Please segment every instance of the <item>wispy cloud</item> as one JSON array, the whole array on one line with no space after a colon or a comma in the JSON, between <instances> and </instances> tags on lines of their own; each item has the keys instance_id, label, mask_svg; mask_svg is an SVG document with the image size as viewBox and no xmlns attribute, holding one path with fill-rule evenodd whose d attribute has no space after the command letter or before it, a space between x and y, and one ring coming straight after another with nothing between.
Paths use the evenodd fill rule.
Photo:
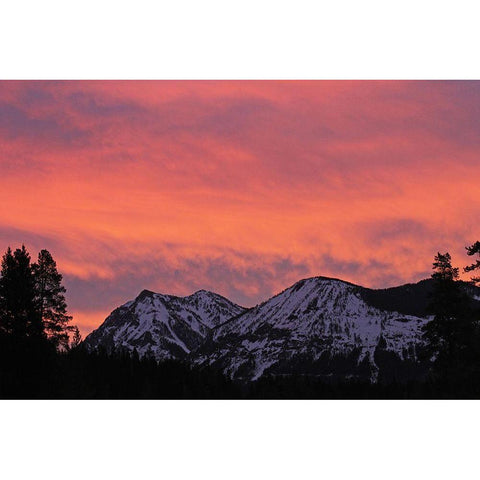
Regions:
<instances>
[{"instance_id":1,"label":"wispy cloud","mask_svg":"<svg viewBox=\"0 0 480 480\"><path fill-rule=\"evenodd\" d=\"M244 305L253 305L300 278L312 275L329 275L376 287L417 280L429 274L432 257L439 250L449 250L461 266L465 247L480 235L474 219L480 207L478 182L480 110L480 82L0 82L0 174L3 182L0 191L0 239L4 247L24 242L33 250L50 248L67 280L69 304L84 325L93 325L93 312L105 312L146 288L183 295L200 288L213 289Z\"/></svg>"}]
</instances>

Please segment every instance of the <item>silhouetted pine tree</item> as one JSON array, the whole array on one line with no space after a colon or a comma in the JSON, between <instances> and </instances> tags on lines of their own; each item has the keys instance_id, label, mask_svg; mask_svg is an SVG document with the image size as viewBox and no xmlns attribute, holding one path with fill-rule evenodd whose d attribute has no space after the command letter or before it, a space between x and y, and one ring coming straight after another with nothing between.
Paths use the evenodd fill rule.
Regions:
<instances>
[{"instance_id":1,"label":"silhouetted pine tree","mask_svg":"<svg viewBox=\"0 0 480 480\"><path fill-rule=\"evenodd\" d=\"M48 339L57 347L68 348L69 333L74 328L68 325L72 318L67 313L67 306L64 295L66 290L62 285L62 276L57 270L56 264L49 251L44 249L40 251L37 263L33 264L32 269L35 282L35 300L38 311L43 323L43 327Z\"/></svg>"},{"instance_id":2,"label":"silhouetted pine tree","mask_svg":"<svg viewBox=\"0 0 480 480\"><path fill-rule=\"evenodd\" d=\"M467 255L471 256L478 255L479 258L476 261L476 263L470 265L464 268L465 273L466 272L471 272L476 270L480 270L480 241L476 241L473 245L469 246L466 247L467 253ZM470 279L476 284L480 284L480 276L475 276Z\"/></svg>"},{"instance_id":3,"label":"silhouetted pine tree","mask_svg":"<svg viewBox=\"0 0 480 480\"><path fill-rule=\"evenodd\" d=\"M468 306L469 302L458 281L460 269L452 267L450 253L442 254L438 253L433 264L434 273L431 275L434 281L431 301L428 311L435 316L424 328L424 337L427 342L427 350L434 358L434 372L437 377L444 378L458 378L468 366L473 352L474 327Z\"/></svg>"},{"instance_id":4,"label":"silhouetted pine tree","mask_svg":"<svg viewBox=\"0 0 480 480\"><path fill-rule=\"evenodd\" d=\"M2 258L0 278L0 334L5 335L12 335L15 330L19 328L19 325L15 325L14 318L14 309L12 303L12 296L10 292L14 289L13 288L10 272L14 271L15 265L15 261L10 247L9 246Z\"/></svg>"},{"instance_id":5,"label":"silhouetted pine tree","mask_svg":"<svg viewBox=\"0 0 480 480\"><path fill-rule=\"evenodd\" d=\"M35 307L35 283L30 262L30 256L23 244L21 249L16 249L13 255L10 246L2 258L2 267L0 281L0 292L1 330L6 334L17 340L28 337L33 338L39 338L43 337L43 331L41 319Z\"/></svg>"},{"instance_id":6,"label":"silhouetted pine tree","mask_svg":"<svg viewBox=\"0 0 480 480\"><path fill-rule=\"evenodd\" d=\"M73 326L73 334L72 341L69 347L73 349L76 348L81 344L82 338L82 337L79 330L77 326Z\"/></svg>"}]
</instances>

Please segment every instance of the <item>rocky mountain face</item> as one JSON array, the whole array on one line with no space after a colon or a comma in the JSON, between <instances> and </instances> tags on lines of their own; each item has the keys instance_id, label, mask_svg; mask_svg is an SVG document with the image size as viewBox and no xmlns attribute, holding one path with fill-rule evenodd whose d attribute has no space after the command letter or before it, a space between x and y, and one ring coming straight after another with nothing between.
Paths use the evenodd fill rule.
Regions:
<instances>
[{"instance_id":1,"label":"rocky mountain face","mask_svg":"<svg viewBox=\"0 0 480 480\"><path fill-rule=\"evenodd\" d=\"M297 373L330 376L347 376L377 380L380 368L377 362L380 352L392 352L400 362L417 362L417 348L421 343L421 330L427 319L422 317L377 309L364 301L359 287L342 281L318 277L301 281L262 304L227 322L214 330L213 338L198 351L196 361L219 367L232 378L255 379L266 373L278 375Z\"/></svg>"},{"instance_id":2,"label":"rocky mountain face","mask_svg":"<svg viewBox=\"0 0 480 480\"><path fill-rule=\"evenodd\" d=\"M200 291L188 297L177 297L144 291L134 300L116 309L99 328L86 338L85 345L89 348L115 348L136 349L140 355L150 354L159 360L170 358L184 359L199 365L209 365L220 369L231 378L246 381L254 380L265 374L276 375L302 374L320 376L326 379L349 378L374 381L415 378L422 375L425 369L425 361L422 356L422 328L429 319L426 312L431 284L429 280L384 290L371 290L336 279L316 277L300 281L255 308L245 309L212 292ZM480 304L480 289L464 285L477 308Z\"/></svg>"},{"instance_id":3,"label":"rocky mountain face","mask_svg":"<svg viewBox=\"0 0 480 480\"><path fill-rule=\"evenodd\" d=\"M157 360L172 359L182 359L203 344L207 337L216 326L246 310L221 296L203 289L187 297L157 294L144 289L133 301L129 301L112 312L100 327L87 336L84 342L85 346L90 349L102 347L108 350L117 349L125 349L129 351L136 349L140 356L147 355L153 355Z\"/></svg>"}]
</instances>

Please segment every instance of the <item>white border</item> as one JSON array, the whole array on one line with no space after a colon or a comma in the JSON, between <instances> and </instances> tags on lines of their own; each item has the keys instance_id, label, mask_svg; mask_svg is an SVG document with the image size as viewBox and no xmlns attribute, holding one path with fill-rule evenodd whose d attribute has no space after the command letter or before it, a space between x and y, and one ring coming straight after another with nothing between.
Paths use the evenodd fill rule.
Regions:
<instances>
[{"instance_id":1,"label":"white border","mask_svg":"<svg viewBox=\"0 0 480 480\"><path fill-rule=\"evenodd\" d=\"M470 478L478 470L476 435L480 426L477 402L373 401L138 401L38 402L2 402L0 449L2 456L0 471L9 480L32 478L66 479L135 479L152 478L181 479L300 479L307 478L404 480L408 478Z\"/></svg>"},{"instance_id":2,"label":"white border","mask_svg":"<svg viewBox=\"0 0 480 480\"><path fill-rule=\"evenodd\" d=\"M132 1L88 0L67 3L63 0L29 0L20 2L2 2L0 9L0 43L1 47L0 78L21 79L312 79L480 79L478 56L478 3L470 0L444 1L417 0L387 1L383 0L287 1L244 0L238 3L221 0Z\"/></svg>"}]
</instances>

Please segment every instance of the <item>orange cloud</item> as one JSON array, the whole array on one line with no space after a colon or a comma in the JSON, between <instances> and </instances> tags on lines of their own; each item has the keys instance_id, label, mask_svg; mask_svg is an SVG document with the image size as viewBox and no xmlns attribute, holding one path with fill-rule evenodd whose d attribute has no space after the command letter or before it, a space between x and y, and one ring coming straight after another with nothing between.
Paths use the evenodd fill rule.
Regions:
<instances>
[{"instance_id":1,"label":"orange cloud","mask_svg":"<svg viewBox=\"0 0 480 480\"><path fill-rule=\"evenodd\" d=\"M145 288L185 295L197 288L210 288L250 306L301 277L312 275L329 275L375 287L421 279L429 274L433 254L449 249L459 266L466 262L463 246L480 238L475 219L480 207L479 172L480 82L171 82L0 82L0 143L1 147L0 238L4 247L25 242L31 251L49 247L66 277L70 306L85 332L100 323L104 314Z\"/></svg>"}]
</instances>

